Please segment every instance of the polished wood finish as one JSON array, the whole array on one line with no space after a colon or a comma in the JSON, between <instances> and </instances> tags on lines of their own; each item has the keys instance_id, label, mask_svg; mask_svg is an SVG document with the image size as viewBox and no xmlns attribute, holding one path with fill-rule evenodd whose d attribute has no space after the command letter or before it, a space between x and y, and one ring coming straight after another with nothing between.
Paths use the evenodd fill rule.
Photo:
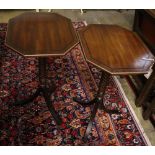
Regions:
<instances>
[{"instance_id":1,"label":"polished wood finish","mask_svg":"<svg viewBox=\"0 0 155 155\"><path fill-rule=\"evenodd\" d=\"M78 43L78 40L74 29L71 20L67 18L57 14L53 13L41 13L27 12L29 13L24 13L20 15L9 20L7 31L6 40L6 45L13 49L20 54L24 56L32 56L39 57L39 84L38 88L34 94L25 100L15 102L15 105L23 105L28 103L34 100L41 92L45 100L49 110L56 121L57 125L61 125L62 121L51 102L50 98L52 93L54 92L55 88L54 82L50 82L51 84L48 83L49 79L48 80L46 69L47 62L48 56L57 55L63 55L73 46Z\"/></svg>"},{"instance_id":2,"label":"polished wood finish","mask_svg":"<svg viewBox=\"0 0 155 155\"><path fill-rule=\"evenodd\" d=\"M114 25L92 24L83 29L79 32L80 39L82 43L86 59L88 61L108 72L111 74L115 75L128 74L138 74L147 73L152 65L153 65L154 58L150 51L138 36L134 33L133 32L119 26Z\"/></svg>"},{"instance_id":3,"label":"polished wood finish","mask_svg":"<svg viewBox=\"0 0 155 155\"><path fill-rule=\"evenodd\" d=\"M54 13L49 13L45 12L43 13L31 12L27 12L13 18L9 20L6 41L7 46L9 46L14 49L18 52L25 56L44 56L57 55L61 55L63 54L73 46L78 43L78 41L75 30L74 29L71 20L58 14Z\"/></svg>"}]
</instances>

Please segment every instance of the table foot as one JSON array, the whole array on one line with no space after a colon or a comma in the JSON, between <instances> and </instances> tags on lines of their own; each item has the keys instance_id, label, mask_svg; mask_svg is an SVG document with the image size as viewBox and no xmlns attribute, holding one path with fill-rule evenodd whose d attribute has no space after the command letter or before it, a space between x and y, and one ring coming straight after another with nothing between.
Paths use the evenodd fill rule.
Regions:
<instances>
[{"instance_id":1,"label":"table foot","mask_svg":"<svg viewBox=\"0 0 155 155\"><path fill-rule=\"evenodd\" d=\"M39 93L43 93L43 96L45 99L46 104L51 114L55 120L58 126L59 125L62 123L62 122L59 116L55 110L54 107L51 102L50 97L50 96L52 92L48 91L50 90L46 88L38 88L34 95L32 95L32 96L25 100L18 101L14 104L17 106L21 105L20 106L27 104L31 102L37 97L41 94Z\"/></svg>"},{"instance_id":2,"label":"table foot","mask_svg":"<svg viewBox=\"0 0 155 155\"><path fill-rule=\"evenodd\" d=\"M73 100L73 101L78 103L83 106L89 106L95 103L96 102L96 98L95 98L92 100L88 102L80 100L80 99L74 97Z\"/></svg>"},{"instance_id":3,"label":"table foot","mask_svg":"<svg viewBox=\"0 0 155 155\"><path fill-rule=\"evenodd\" d=\"M34 94L27 99L22 100L18 101L15 102L14 105L19 106L27 104L33 101L36 97L40 95L41 89L42 88L38 88L36 92L34 93L36 94Z\"/></svg>"}]
</instances>

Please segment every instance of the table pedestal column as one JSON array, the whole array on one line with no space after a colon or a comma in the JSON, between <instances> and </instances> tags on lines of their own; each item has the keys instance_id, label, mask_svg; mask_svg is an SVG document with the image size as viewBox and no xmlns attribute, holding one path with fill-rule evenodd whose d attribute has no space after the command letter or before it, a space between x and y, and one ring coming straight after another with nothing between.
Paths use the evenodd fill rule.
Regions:
<instances>
[{"instance_id":1,"label":"table pedestal column","mask_svg":"<svg viewBox=\"0 0 155 155\"><path fill-rule=\"evenodd\" d=\"M51 93L53 93L55 89L55 86L53 82L51 80L49 83L49 80L47 76L47 70L46 66L47 62L47 58L45 57L39 57L39 79L40 85L35 93L36 94L34 94L27 99L26 100L18 101L14 104L17 105L23 105L33 101L36 97L42 93L49 110L54 118L57 124L60 125L62 121L61 120L59 116L55 110L53 105L52 104L50 99ZM52 85L49 84L52 83Z\"/></svg>"},{"instance_id":2,"label":"table pedestal column","mask_svg":"<svg viewBox=\"0 0 155 155\"><path fill-rule=\"evenodd\" d=\"M108 73L104 71L102 71L101 81L100 79L100 81L98 90L96 95L94 99L88 102L81 101L77 98L73 98L74 101L82 105L83 106L89 106L93 104L94 104L94 107L91 114L89 123L86 130L84 137L84 141L85 141L91 130L93 121L96 115L98 109L100 108L104 110L105 112L110 113L121 113L117 110L111 110L106 108L104 104L103 98L105 93L106 87L108 85L110 78L111 75Z\"/></svg>"}]
</instances>

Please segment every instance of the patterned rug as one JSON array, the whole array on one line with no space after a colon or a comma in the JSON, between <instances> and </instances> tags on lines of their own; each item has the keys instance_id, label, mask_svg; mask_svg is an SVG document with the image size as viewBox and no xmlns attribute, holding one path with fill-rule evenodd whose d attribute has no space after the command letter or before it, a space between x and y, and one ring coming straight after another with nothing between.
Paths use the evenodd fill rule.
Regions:
<instances>
[{"instance_id":1,"label":"patterned rug","mask_svg":"<svg viewBox=\"0 0 155 155\"><path fill-rule=\"evenodd\" d=\"M72 97L76 96L82 99L88 100L92 99L99 83L101 75L101 70L90 64L87 64L84 58L80 44L77 45L63 57L50 57L48 61L48 77L51 77L55 83L57 87L56 91L51 96L51 102L62 119L63 123L58 127L55 122L48 109L42 96L37 97L32 103L22 106L14 106L15 99L24 99L36 91L38 84L38 80L37 76L38 70L38 59L30 57L26 59L15 53L4 45L4 41L8 24L0 24L0 53L4 52L3 63L1 74L1 85L0 89L8 92L7 96L0 99L0 145L42 145L46 146L53 145L74 145L113 146L118 146L123 145L127 146L145 145L149 144L138 124L124 96L116 78L111 78L104 97L104 104L111 108L115 107L120 109L121 114L108 114L101 110L98 110L97 115L94 120L92 130L88 138L87 143L83 142L82 138L86 129L89 119L92 107L87 107L85 108L73 101ZM85 25L84 22L77 22L72 24L77 31Z\"/></svg>"}]
</instances>

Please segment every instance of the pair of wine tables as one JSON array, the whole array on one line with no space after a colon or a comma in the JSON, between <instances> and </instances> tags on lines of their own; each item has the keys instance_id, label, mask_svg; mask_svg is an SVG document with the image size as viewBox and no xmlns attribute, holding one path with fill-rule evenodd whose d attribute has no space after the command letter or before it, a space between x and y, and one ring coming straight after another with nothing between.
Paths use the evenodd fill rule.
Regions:
<instances>
[{"instance_id":1,"label":"pair of wine tables","mask_svg":"<svg viewBox=\"0 0 155 155\"><path fill-rule=\"evenodd\" d=\"M51 102L50 98L51 94L55 89L54 81L51 85L46 84L48 79L46 70L47 60L49 56L60 55L64 55L68 51L74 46L80 42L82 46L84 55L87 62L89 62L102 69L102 74L98 90L94 99L89 102L81 101L77 98L73 96L73 100L84 106L89 106L93 104L94 106L93 110L90 117L90 121L88 125L85 133L84 138L85 139L91 130L93 120L99 107L109 113L120 113L119 109L115 110L107 109L104 105L103 97L105 92L105 89L109 81L110 76L121 75L140 74L144 74L148 72L152 66L154 62L154 58L149 50L137 35L133 32L119 26L113 25L95 24L91 24L85 27L78 32L74 31L71 20L58 14L54 13L45 13L27 12L13 18L9 20L8 25L7 33L5 42L7 46L11 48L16 52L25 57L29 56L34 57L38 57L39 65L39 79L40 85L35 94L28 99L23 101L18 101L14 104L21 105L29 103L41 93L42 93L44 97L49 110L54 118L58 126L62 123L61 118L55 110Z\"/></svg>"}]
</instances>

